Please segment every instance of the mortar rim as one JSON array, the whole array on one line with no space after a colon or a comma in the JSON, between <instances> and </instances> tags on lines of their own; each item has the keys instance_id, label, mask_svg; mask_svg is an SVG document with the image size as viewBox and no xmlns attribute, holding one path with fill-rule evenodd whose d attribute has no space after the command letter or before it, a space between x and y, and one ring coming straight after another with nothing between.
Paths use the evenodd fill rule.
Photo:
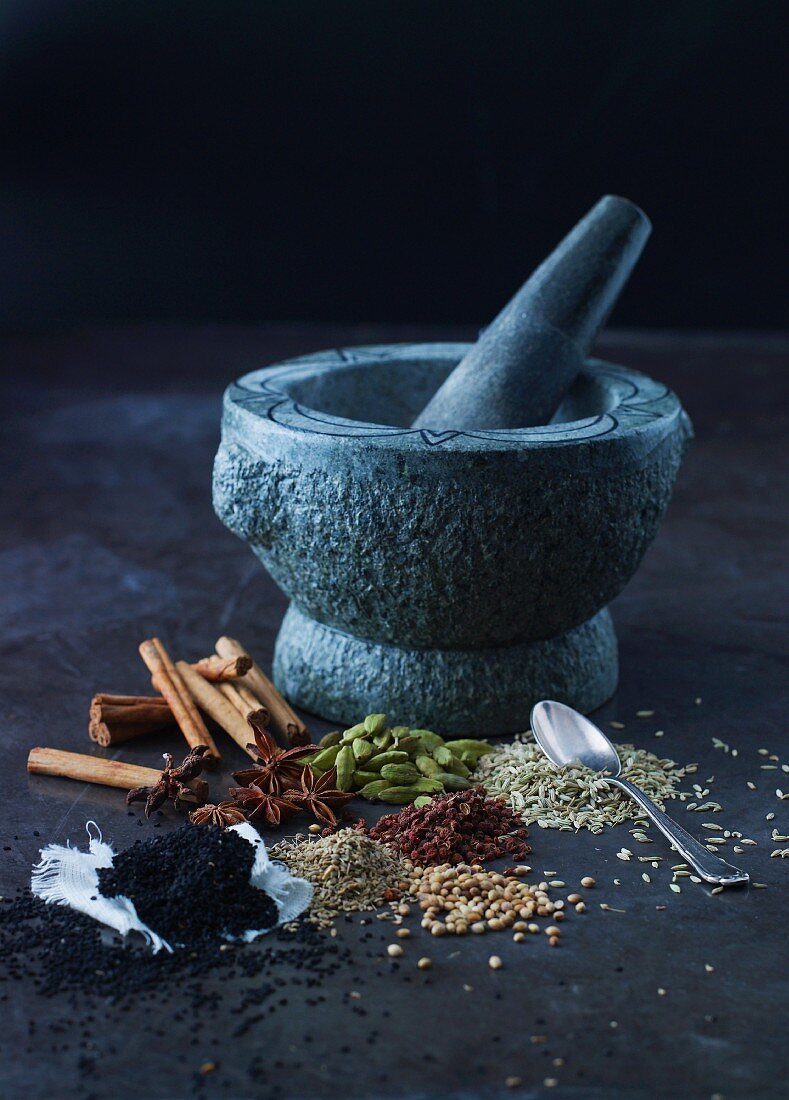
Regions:
<instances>
[{"instance_id":1,"label":"mortar rim","mask_svg":"<svg viewBox=\"0 0 789 1100\"><path fill-rule=\"evenodd\" d=\"M638 371L598 358L587 359L582 373L608 387L616 399L611 408L597 415L573 421L513 429L451 430L438 432L340 417L297 401L281 386L341 370L387 365L418 359L438 359L458 362L472 345L459 342L433 342L354 346L330 349L295 357L247 372L227 387L224 398L225 411L236 410L262 427L299 435L310 435L326 441L355 442L376 447L426 451L439 447L443 450L501 451L561 448L579 444L618 443L630 440L643 446L648 441L656 443L681 425L690 436L691 424L676 394L665 385Z\"/></svg>"}]
</instances>

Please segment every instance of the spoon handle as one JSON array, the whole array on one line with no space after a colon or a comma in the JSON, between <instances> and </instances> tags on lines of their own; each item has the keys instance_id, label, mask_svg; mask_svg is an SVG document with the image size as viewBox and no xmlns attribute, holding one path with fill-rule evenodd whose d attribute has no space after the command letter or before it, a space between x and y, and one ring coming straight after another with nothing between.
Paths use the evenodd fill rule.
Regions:
<instances>
[{"instance_id":1,"label":"spoon handle","mask_svg":"<svg viewBox=\"0 0 789 1100\"><path fill-rule=\"evenodd\" d=\"M702 878L708 882L723 885L731 885L749 882L749 875L728 863L713 853L661 810L638 788L627 780L619 777L608 780L625 791L637 802L676 849L695 869Z\"/></svg>"}]
</instances>

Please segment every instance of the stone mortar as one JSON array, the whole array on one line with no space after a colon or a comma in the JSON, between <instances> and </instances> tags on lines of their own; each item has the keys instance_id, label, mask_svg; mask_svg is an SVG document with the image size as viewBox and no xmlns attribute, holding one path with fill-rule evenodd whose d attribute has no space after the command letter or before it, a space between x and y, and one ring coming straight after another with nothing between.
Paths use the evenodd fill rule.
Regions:
<instances>
[{"instance_id":1,"label":"stone mortar","mask_svg":"<svg viewBox=\"0 0 789 1100\"><path fill-rule=\"evenodd\" d=\"M555 697L585 712L596 708L616 690L617 642L607 606L632 576L661 522L692 428L678 398L663 385L625 367L590 359L550 425L519 429L433 432L406 427L470 347L466 343L355 347L316 353L247 374L225 391L221 444L214 470L214 506L221 520L252 547L291 602L275 650L274 681L294 703L338 723L358 721L365 712L385 711L393 722L427 726L447 735L508 733L528 727L530 708L538 698Z\"/></svg>"}]
</instances>

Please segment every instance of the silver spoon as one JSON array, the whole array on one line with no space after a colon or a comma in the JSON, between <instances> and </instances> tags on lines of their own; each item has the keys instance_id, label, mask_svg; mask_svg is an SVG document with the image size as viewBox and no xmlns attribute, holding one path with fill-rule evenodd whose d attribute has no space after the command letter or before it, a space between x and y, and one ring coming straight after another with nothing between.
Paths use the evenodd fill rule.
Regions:
<instances>
[{"instance_id":1,"label":"silver spoon","mask_svg":"<svg viewBox=\"0 0 789 1100\"><path fill-rule=\"evenodd\" d=\"M723 885L731 885L749 882L749 875L715 855L663 812L638 788L620 775L621 763L614 747L602 731L585 717L565 704L546 700L536 704L531 713L531 725L537 742L551 762L558 768L577 762L595 771L609 772L608 781L621 788L635 800L676 849L707 882Z\"/></svg>"}]
</instances>

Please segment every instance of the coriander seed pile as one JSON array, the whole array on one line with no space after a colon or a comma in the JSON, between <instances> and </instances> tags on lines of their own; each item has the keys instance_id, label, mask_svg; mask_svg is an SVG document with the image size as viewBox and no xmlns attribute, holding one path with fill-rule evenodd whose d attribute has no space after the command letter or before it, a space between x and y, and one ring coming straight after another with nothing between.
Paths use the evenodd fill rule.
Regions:
<instances>
[{"instance_id":1,"label":"coriander seed pile","mask_svg":"<svg viewBox=\"0 0 789 1100\"><path fill-rule=\"evenodd\" d=\"M541 930L534 917L549 917L556 923L564 920L564 900L551 900L547 881L531 884L522 881L521 875L530 871L527 867L515 869L521 874L508 875L491 872L479 864L444 865L423 869L415 867L409 892L416 897L424 914L421 923L434 937L449 934L463 935L469 932L477 934L512 929L520 943L525 932L537 934ZM560 929L553 924L546 929L551 947L559 945Z\"/></svg>"}]
</instances>

